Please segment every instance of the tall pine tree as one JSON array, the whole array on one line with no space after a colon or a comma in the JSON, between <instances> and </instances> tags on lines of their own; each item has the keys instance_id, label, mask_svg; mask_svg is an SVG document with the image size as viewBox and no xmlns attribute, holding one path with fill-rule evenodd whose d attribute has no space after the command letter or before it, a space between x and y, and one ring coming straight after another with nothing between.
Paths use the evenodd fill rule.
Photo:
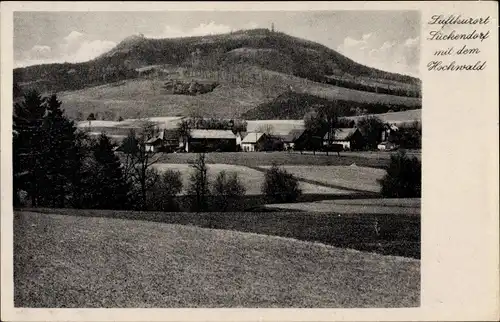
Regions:
<instances>
[{"instance_id":1,"label":"tall pine tree","mask_svg":"<svg viewBox=\"0 0 500 322\"><path fill-rule=\"evenodd\" d=\"M42 125L46 110L45 101L37 91L29 91L23 95L23 100L14 104L13 123L13 177L14 196L17 197L20 190L26 191L31 201L31 206L35 207L39 205L41 192L43 189L43 182L45 175L44 163L45 149L45 138L44 129ZM14 203L18 201L16 197Z\"/></svg>"},{"instance_id":2,"label":"tall pine tree","mask_svg":"<svg viewBox=\"0 0 500 322\"><path fill-rule=\"evenodd\" d=\"M121 164L119 158L115 155L113 150L114 146L107 135L103 133L99 137L94 147L93 151L96 167L95 182L95 186L93 190L93 207L103 209L127 209L130 187L123 173Z\"/></svg>"},{"instance_id":3,"label":"tall pine tree","mask_svg":"<svg viewBox=\"0 0 500 322\"><path fill-rule=\"evenodd\" d=\"M45 102L47 111L43 124L43 129L45 136L45 147L44 162L45 174L43 184L43 197L44 205L51 207L65 207L72 188L71 184L77 160L77 147L75 143L75 136L76 128L73 122L68 119L61 108L61 103L55 94L49 97Z\"/></svg>"},{"instance_id":4,"label":"tall pine tree","mask_svg":"<svg viewBox=\"0 0 500 322\"><path fill-rule=\"evenodd\" d=\"M73 208L92 208L93 190L95 186L94 182L96 173L96 163L93 154L93 149L95 145L94 140L82 131L77 131L75 139L76 151L75 156L74 169L72 173L71 183L72 187L70 197L70 203Z\"/></svg>"}]
</instances>

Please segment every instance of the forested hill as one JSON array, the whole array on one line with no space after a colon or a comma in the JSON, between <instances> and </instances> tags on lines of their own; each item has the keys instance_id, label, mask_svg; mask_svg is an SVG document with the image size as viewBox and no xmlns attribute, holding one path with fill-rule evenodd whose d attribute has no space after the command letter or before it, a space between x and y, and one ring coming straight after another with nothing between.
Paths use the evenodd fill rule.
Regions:
<instances>
[{"instance_id":1,"label":"forested hill","mask_svg":"<svg viewBox=\"0 0 500 322\"><path fill-rule=\"evenodd\" d=\"M253 29L218 35L169 39L150 39L139 36L128 37L110 51L88 62L40 65L14 69L14 81L23 89L27 87L53 92L74 90L139 77L141 68L158 65L167 65L171 68L183 68L199 70L228 70L237 65L255 66L263 69L337 86L353 88L364 91L419 97L421 80L413 77L382 71L359 64L335 51L320 44L266 29Z\"/></svg>"}]
</instances>

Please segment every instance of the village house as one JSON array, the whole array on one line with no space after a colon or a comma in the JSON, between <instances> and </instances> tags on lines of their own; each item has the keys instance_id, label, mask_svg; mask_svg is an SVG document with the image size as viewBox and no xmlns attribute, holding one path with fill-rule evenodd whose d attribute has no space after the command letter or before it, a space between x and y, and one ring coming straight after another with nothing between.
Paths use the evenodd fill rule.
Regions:
<instances>
[{"instance_id":1,"label":"village house","mask_svg":"<svg viewBox=\"0 0 500 322\"><path fill-rule=\"evenodd\" d=\"M145 142L145 148L146 152L157 152L161 149L162 145L162 139L159 137L153 137Z\"/></svg>"},{"instance_id":2,"label":"village house","mask_svg":"<svg viewBox=\"0 0 500 322\"><path fill-rule=\"evenodd\" d=\"M180 146L180 138L176 129L164 129L160 130L158 136L157 136L146 141L146 151L151 152L172 152Z\"/></svg>"},{"instance_id":3,"label":"village house","mask_svg":"<svg viewBox=\"0 0 500 322\"><path fill-rule=\"evenodd\" d=\"M357 150L362 149L364 144L364 140L363 136L360 131L356 128L337 128L333 134L330 138L330 133L326 133L323 138L323 146L327 147L333 144L338 144L342 145L344 150Z\"/></svg>"},{"instance_id":4,"label":"village house","mask_svg":"<svg viewBox=\"0 0 500 322\"><path fill-rule=\"evenodd\" d=\"M242 151L242 142L245 137L246 137L247 133L247 132L240 131L235 134L236 136L236 142L238 151Z\"/></svg>"},{"instance_id":5,"label":"village house","mask_svg":"<svg viewBox=\"0 0 500 322\"><path fill-rule=\"evenodd\" d=\"M198 129L194 129L190 131L189 137L183 139L182 142L186 142L184 148L186 152L200 152L204 151L207 152L211 151L224 152L235 152L237 148L236 139L237 141L236 135L230 130L214 130Z\"/></svg>"},{"instance_id":6,"label":"village house","mask_svg":"<svg viewBox=\"0 0 500 322\"><path fill-rule=\"evenodd\" d=\"M300 146L304 146L306 143L307 138L306 137L306 133L305 129L292 129L288 134L280 136L281 139L284 145L283 148L286 150L292 150Z\"/></svg>"},{"instance_id":7,"label":"village house","mask_svg":"<svg viewBox=\"0 0 500 322\"><path fill-rule=\"evenodd\" d=\"M243 152L251 152L260 151L264 150L267 145L270 138L267 134L260 132L249 132L243 139L241 142L241 148Z\"/></svg>"}]
</instances>

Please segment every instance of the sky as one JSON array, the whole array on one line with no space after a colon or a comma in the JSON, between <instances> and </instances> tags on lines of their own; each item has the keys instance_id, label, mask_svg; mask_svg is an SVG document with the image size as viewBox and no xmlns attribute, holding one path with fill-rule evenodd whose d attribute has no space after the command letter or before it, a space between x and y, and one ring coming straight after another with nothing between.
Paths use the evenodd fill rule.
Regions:
<instances>
[{"instance_id":1,"label":"sky","mask_svg":"<svg viewBox=\"0 0 500 322\"><path fill-rule=\"evenodd\" d=\"M395 72L419 77L420 37L420 14L416 11L358 11L311 11L223 12L219 11L155 12L15 12L14 17L14 66L20 67L38 64L60 62L78 62L87 61L110 50L126 37L143 33L146 38L171 38L226 33L233 30L259 28L270 28L273 23L276 30L294 36L318 42L362 64L391 72Z\"/></svg>"}]
</instances>

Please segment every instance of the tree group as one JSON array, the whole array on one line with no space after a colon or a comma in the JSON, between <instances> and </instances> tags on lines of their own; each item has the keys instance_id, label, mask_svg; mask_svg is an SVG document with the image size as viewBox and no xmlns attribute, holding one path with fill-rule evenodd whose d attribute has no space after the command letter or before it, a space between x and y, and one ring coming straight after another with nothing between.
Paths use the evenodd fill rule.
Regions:
<instances>
[{"instance_id":1,"label":"tree group","mask_svg":"<svg viewBox=\"0 0 500 322\"><path fill-rule=\"evenodd\" d=\"M42 97L37 91L30 91L24 95L24 101L15 104L13 116L13 169L14 205L20 205L19 192L25 191L33 207L50 207L105 208L127 207L129 188L127 182L124 178L120 162L113 152L113 145L108 137L103 134L96 140L77 130L73 122L67 118L56 95Z\"/></svg>"}]
</instances>

